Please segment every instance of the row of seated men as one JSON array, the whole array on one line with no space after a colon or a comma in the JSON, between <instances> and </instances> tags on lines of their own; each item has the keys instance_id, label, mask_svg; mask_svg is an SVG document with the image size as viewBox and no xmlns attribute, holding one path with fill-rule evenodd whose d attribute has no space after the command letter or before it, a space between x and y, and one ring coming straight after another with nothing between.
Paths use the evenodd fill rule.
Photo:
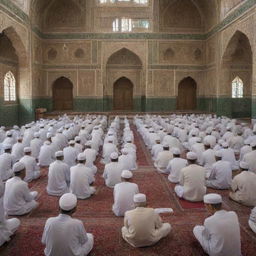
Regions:
<instances>
[{"instance_id":1,"label":"row of seated men","mask_svg":"<svg viewBox=\"0 0 256 256\"><path fill-rule=\"evenodd\" d=\"M121 165L119 164L117 152L109 150L111 151L110 156L108 160L103 157L103 161L111 161L110 165L111 164L115 163L114 167L112 166L108 171L107 165L110 163L106 163L104 174L106 179L106 184L110 187L114 187L114 194L115 202L113 206L113 210L117 216L121 216L125 213L125 219L124 221L125 225L122 232L124 239L134 246L146 246L151 245L158 241L162 237L166 236L170 232L171 226L166 224L161 224L160 218L158 214L154 212L154 214L150 208L151 214L142 213L145 207L138 207L134 210L130 212L136 205L138 203L142 203L142 205L145 205L145 195L137 195L137 198L135 195L138 191L138 187L134 184L127 184L127 182L132 176L131 172L116 168L114 168ZM49 228L49 223L53 222L52 225L56 226L56 230L59 231L57 223L61 222L62 224L64 216L60 215L55 221L51 221L47 222L43 238L43 242L47 243L47 237L51 237L51 232L46 230L52 230L52 228ZM58 241L53 242L55 236L48 240L48 241L52 241L46 247L45 251L46 255L77 255L72 253L56 254L52 254L49 252L47 253L48 249L54 247L57 251L58 247ZM24 164L19 162L15 164L13 169L16 177L23 173L22 180L25 172ZM128 144L132 144L132 134L129 130L126 122L126 126L124 130L124 137L129 140ZM80 255L85 255L92 246L92 241L94 240L87 238L93 236L89 236L82 241L86 240L87 241L81 244L85 245L87 243L85 251L87 252ZM150 241L147 241L146 234L150 234L152 226L157 234L158 234L155 238ZM144 235L142 238L137 236L135 231L134 234L130 234L132 230L136 230L136 228L141 228ZM113 135L108 131L108 135L114 137L111 142L106 135L106 144L108 143L112 144L113 142L116 143L117 137ZM85 165L87 161L79 157L77 157L80 165ZM147 225L138 225L143 223L139 216L142 216L142 220L146 220ZM118 213L118 209L124 207L124 209L119 212ZM224 246L221 250L227 250L227 247ZM68 199L73 196L74 199L74 195L68 195ZM149 229L145 230L145 226L148 225ZM198 238L197 234L201 233L195 232L196 237ZM124 182L120 182L123 177ZM62 209L68 211L68 208ZM210 252L207 252L211 255L214 255ZM108 177L111 181L107 181ZM151 227L148 223L152 223ZM231 255L239 255L235 253ZM105 142L102 148L104 149ZM227 255L225 254L218 254L221 255ZM71 209L71 213L74 209ZM134 145L132 148L136 147ZM67 201L72 201L71 199ZM218 201L218 206L220 203ZM151 216L153 218L148 218ZM236 246L237 251L239 251L237 248ZM118 175L118 179L116 178ZM34 193L30 193L31 195ZM62 154L59 152L60 155ZM216 194L215 199L216 201ZM64 157L60 156L58 157ZM50 174L49 177L50 180ZM81 226L80 229L81 232ZM142 239L145 238L145 240Z\"/></svg>"}]
</instances>

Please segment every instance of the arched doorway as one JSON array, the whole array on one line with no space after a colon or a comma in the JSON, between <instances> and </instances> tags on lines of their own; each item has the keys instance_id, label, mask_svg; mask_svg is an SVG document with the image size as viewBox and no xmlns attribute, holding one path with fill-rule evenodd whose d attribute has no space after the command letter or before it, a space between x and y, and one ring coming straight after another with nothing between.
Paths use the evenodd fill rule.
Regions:
<instances>
[{"instance_id":1,"label":"arched doorway","mask_svg":"<svg viewBox=\"0 0 256 256\"><path fill-rule=\"evenodd\" d=\"M113 101L113 109L116 110L128 111L133 109L133 85L131 81L125 77L123 77L119 79L114 83L114 89L113 96L114 94Z\"/></svg>"},{"instance_id":2,"label":"arched doorway","mask_svg":"<svg viewBox=\"0 0 256 256\"><path fill-rule=\"evenodd\" d=\"M195 110L197 106L197 92L196 94L197 89L197 85L195 81L191 77L187 77L180 82L178 86L178 90L177 107L178 110Z\"/></svg>"},{"instance_id":3,"label":"arched doorway","mask_svg":"<svg viewBox=\"0 0 256 256\"><path fill-rule=\"evenodd\" d=\"M68 110L72 110L73 108L73 85L71 81L67 78L63 77L60 77L54 82L52 87L53 93L53 110L63 111Z\"/></svg>"}]
</instances>

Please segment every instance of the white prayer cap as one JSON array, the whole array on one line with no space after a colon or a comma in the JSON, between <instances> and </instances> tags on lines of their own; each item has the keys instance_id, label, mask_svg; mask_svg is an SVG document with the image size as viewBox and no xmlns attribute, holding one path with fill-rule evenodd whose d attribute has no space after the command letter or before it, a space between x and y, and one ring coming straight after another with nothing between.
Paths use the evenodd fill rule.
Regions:
<instances>
[{"instance_id":1,"label":"white prayer cap","mask_svg":"<svg viewBox=\"0 0 256 256\"><path fill-rule=\"evenodd\" d=\"M59 128L57 131L58 133L62 133L63 132L63 128Z\"/></svg>"},{"instance_id":2,"label":"white prayer cap","mask_svg":"<svg viewBox=\"0 0 256 256\"><path fill-rule=\"evenodd\" d=\"M7 131L6 134L6 136L12 136L12 132L11 131Z\"/></svg>"},{"instance_id":3,"label":"white prayer cap","mask_svg":"<svg viewBox=\"0 0 256 256\"><path fill-rule=\"evenodd\" d=\"M181 153L179 148L174 147L173 149L172 147L172 153L175 155L180 155Z\"/></svg>"},{"instance_id":4,"label":"white prayer cap","mask_svg":"<svg viewBox=\"0 0 256 256\"><path fill-rule=\"evenodd\" d=\"M32 151L31 147L25 147L24 149L24 153L30 153Z\"/></svg>"},{"instance_id":5,"label":"white prayer cap","mask_svg":"<svg viewBox=\"0 0 256 256\"><path fill-rule=\"evenodd\" d=\"M202 140L199 136L196 140L197 143L200 143Z\"/></svg>"},{"instance_id":6,"label":"white prayer cap","mask_svg":"<svg viewBox=\"0 0 256 256\"><path fill-rule=\"evenodd\" d=\"M218 157L222 157L222 153L221 150L219 150L215 152L215 156Z\"/></svg>"},{"instance_id":7,"label":"white prayer cap","mask_svg":"<svg viewBox=\"0 0 256 256\"><path fill-rule=\"evenodd\" d=\"M250 144L251 147L256 147L256 141L252 141Z\"/></svg>"},{"instance_id":8,"label":"white prayer cap","mask_svg":"<svg viewBox=\"0 0 256 256\"><path fill-rule=\"evenodd\" d=\"M64 156L63 151L59 151L55 152L55 157L60 157Z\"/></svg>"},{"instance_id":9,"label":"white prayer cap","mask_svg":"<svg viewBox=\"0 0 256 256\"><path fill-rule=\"evenodd\" d=\"M81 138L78 136L75 137L75 142L81 141Z\"/></svg>"},{"instance_id":10,"label":"white prayer cap","mask_svg":"<svg viewBox=\"0 0 256 256\"><path fill-rule=\"evenodd\" d=\"M34 138L39 138L40 137L40 133L36 132L34 134Z\"/></svg>"},{"instance_id":11,"label":"white prayer cap","mask_svg":"<svg viewBox=\"0 0 256 256\"><path fill-rule=\"evenodd\" d=\"M74 145L75 143L75 141L74 140L70 140L69 143L69 145Z\"/></svg>"},{"instance_id":12,"label":"white prayer cap","mask_svg":"<svg viewBox=\"0 0 256 256\"><path fill-rule=\"evenodd\" d=\"M4 150L10 150L12 147L12 145L10 144L4 144L3 147Z\"/></svg>"},{"instance_id":13,"label":"white prayer cap","mask_svg":"<svg viewBox=\"0 0 256 256\"><path fill-rule=\"evenodd\" d=\"M85 145L87 146L91 146L92 144L92 142L91 141L87 141Z\"/></svg>"},{"instance_id":14,"label":"white prayer cap","mask_svg":"<svg viewBox=\"0 0 256 256\"><path fill-rule=\"evenodd\" d=\"M31 127L28 123L27 125L26 123L25 128L30 128Z\"/></svg>"},{"instance_id":15,"label":"white prayer cap","mask_svg":"<svg viewBox=\"0 0 256 256\"><path fill-rule=\"evenodd\" d=\"M121 150L122 154L128 154L130 152L125 148L124 148Z\"/></svg>"},{"instance_id":16,"label":"white prayer cap","mask_svg":"<svg viewBox=\"0 0 256 256\"><path fill-rule=\"evenodd\" d=\"M206 146L210 146L210 144L208 140L204 140L204 145Z\"/></svg>"},{"instance_id":17,"label":"white prayer cap","mask_svg":"<svg viewBox=\"0 0 256 256\"><path fill-rule=\"evenodd\" d=\"M228 147L228 143L227 142L223 142L222 145L225 149L226 148Z\"/></svg>"},{"instance_id":18,"label":"white prayer cap","mask_svg":"<svg viewBox=\"0 0 256 256\"><path fill-rule=\"evenodd\" d=\"M118 153L114 152L112 152L110 156L110 158L114 160L117 159L118 159Z\"/></svg>"},{"instance_id":19,"label":"white prayer cap","mask_svg":"<svg viewBox=\"0 0 256 256\"><path fill-rule=\"evenodd\" d=\"M19 172L20 172L20 171L25 169L25 165L21 162L16 162L13 166L13 171L14 173Z\"/></svg>"},{"instance_id":20,"label":"white prayer cap","mask_svg":"<svg viewBox=\"0 0 256 256\"><path fill-rule=\"evenodd\" d=\"M169 144L166 143L162 145L164 146L162 147L167 148L168 147L169 149Z\"/></svg>"},{"instance_id":21,"label":"white prayer cap","mask_svg":"<svg viewBox=\"0 0 256 256\"><path fill-rule=\"evenodd\" d=\"M133 198L133 201L136 203L141 203L146 202L146 195L141 193L137 193L139 194L135 194Z\"/></svg>"},{"instance_id":22,"label":"white prayer cap","mask_svg":"<svg viewBox=\"0 0 256 256\"><path fill-rule=\"evenodd\" d=\"M17 137L17 140L22 140L23 139L23 135L22 137L21 135Z\"/></svg>"},{"instance_id":23,"label":"white prayer cap","mask_svg":"<svg viewBox=\"0 0 256 256\"><path fill-rule=\"evenodd\" d=\"M45 140L44 145L50 145L51 144L50 141L46 141Z\"/></svg>"},{"instance_id":24,"label":"white prayer cap","mask_svg":"<svg viewBox=\"0 0 256 256\"><path fill-rule=\"evenodd\" d=\"M53 137L53 134L48 132L46 136L47 138L48 139Z\"/></svg>"},{"instance_id":25,"label":"white prayer cap","mask_svg":"<svg viewBox=\"0 0 256 256\"><path fill-rule=\"evenodd\" d=\"M131 171L127 170L123 170L121 176L122 178L129 179L133 177L133 175Z\"/></svg>"},{"instance_id":26,"label":"white prayer cap","mask_svg":"<svg viewBox=\"0 0 256 256\"><path fill-rule=\"evenodd\" d=\"M192 152L188 152L186 156L188 160L197 160L197 156L196 153Z\"/></svg>"},{"instance_id":27,"label":"white prayer cap","mask_svg":"<svg viewBox=\"0 0 256 256\"><path fill-rule=\"evenodd\" d=\"M211 193L204 196L204 203L207 204L217 204L222 203L222 199L221 195L215 193Z\"/></svg>"},{"instance_id":28,"label":"white prayer cap","mask_svg":"<svg viewBox=\"0 0 256 256\"><path fill-rule=\"evenodd\" d=\"M85 161L86 159L86 155L83 153L79 153L77 157L77 160L80 161Z\"/></svg>"},{"instance_id":29,"label":"white prayer cap","mask_svg":"<svg viewBox=\"0 0 256 256\"><path fill-rule=\"evenodd\" d=\"M154 132L154 130L155 129L151 128L150 127L149 132Z\"/></svg>"},{"instance_id":30,"label":"white prayer cap","mask_svg":"<svg viewBox=\"0 0 256 256\"><path fill-rule=\"evenodd\" d=\"M14 124L13 129L18 130L19 130L19 128L16 124L15 126Z\"/></svg>"},{"instance_id":31,"label":"white prayer cap","mask_svg":"<svg viewBox=\"0 0 256 256\"><path fill-rule=\"evenodd\" d=\"M223 145L221 144L225 141L223 139L219 139L218 142L219 145Z\"/></svg>"},{"instance_id":32,"label":"white prayer cap","mask_svg":"<svg viewBox=\"0 0 256 256\"><path fill-rule=\"evenodd\" d=\"M239 164L241 169L247 169L245 170L249 169L249 164L247 162L241 161L240 164Z\"/></svg>"},{"instance_id":33,"label":"white prayer cap","mask_svg":"<svg viewBox=\"0 0 256 256\"><path fill-rule=\"evenodd\" d=\"M60 208L65 211L69 211L75 208L77 204L77 198L74 194L70 193L67 193L65 194L60 197L59 204Z\"/></svg>"},{"instance_id":34,"label":"white prayer cap","mask_svg":"<svg viewBox=\"0 0 256 256\"><path fill-rule=\"evenodd\" d=\"M44 128L44 124L40 124L39 128L40 126L40 128Z\"/></svg>"}]
</instances>

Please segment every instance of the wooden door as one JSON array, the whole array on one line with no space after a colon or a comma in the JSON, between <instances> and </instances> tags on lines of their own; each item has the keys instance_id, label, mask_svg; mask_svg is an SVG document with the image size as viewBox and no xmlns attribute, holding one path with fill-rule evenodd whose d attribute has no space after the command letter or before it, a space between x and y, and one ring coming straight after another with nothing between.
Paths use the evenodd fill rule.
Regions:
<instances>
[{"instance_id":1,"label":"wooden door","mask_svg":"<svg viewBox=\"0 0 256 256\"><path fill-rule=\"evenodd\" d=\"M123 110L128 111L133 109L133 86L132 82L128 79L124 77L119 79L114 83L114 90L113 109L116 110Z\"/></svg>"},{"instance_id":2,"label":"wooden door","mask_svg":"<svg viewBox=\"0 0 256 256\"><path fill-rule=\"evenodd\" d=\"M55 81L53 85L53 109L56 110L60 111L71 110L73 109L73 86L72 82L68 79L64 77L61 77Z\"/></svg>"},{"instance_id":3,"label":"wooden door","mask_svg":"<svg viewBox=\"0 0 256 256\"><path fill-rule=\"evenodd\" d=\"M196 94L197 87L196 83L192 78L188 77L188 78L183 79L180 83L178 87L178 91L177 108L179 110L195 110L197 106L197 92Z\"/></svg>"}]
</instances>

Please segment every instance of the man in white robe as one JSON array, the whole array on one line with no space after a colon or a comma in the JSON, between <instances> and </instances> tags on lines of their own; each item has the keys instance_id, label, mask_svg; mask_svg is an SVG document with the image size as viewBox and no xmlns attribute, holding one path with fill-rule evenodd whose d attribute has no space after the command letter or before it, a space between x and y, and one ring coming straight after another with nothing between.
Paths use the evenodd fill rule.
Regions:
<instances>
[{"instance_id":1,"label":"man in white robe","mask_svg":"<svg viewBox=\"0 0 256 256\"><path fill-rule=\"evenodd\" d=\"M223 149L221 149L222 159L223 160L230 162L232 169L233 170L238 170L239 168L238 162L235 157L235 153L234 150L228 147L228 143L224 142L222 145Z\"/></svg>"},{"instance_id":2,"label":"man in white robe","mask_svg":"<svg viewBox=\"0 0 256 256\"><path fill-rule=\"evenodd\" d=\"M249 167L249 171L256 173L256 141L254 141L249 145L251 145L252 151L245 154L242 161L248 163Z\"/></svg>"},{"instance_id":3,"label":"man in white robe","mask_svg":"<svg viewBox=\"0 0 256 256\"><path fill-rule=\"evenodd\" d=\"M105 165L103 176L103 177L105 180L106 187L107 186L111 188L114 188L115 185L121 182L121 174L124 169L122 165L119 163L118 158L118 154L115 152L113 152L110 156L111 162Z\"/></svg>"},{"instance_id":4,"label":"man in white robe","mask_svg":"<svg viewBox=\"0 0 256 256\"><path fill-rule=\"evenodd\" d=\"M158 153L157 157L155 161L154 165L157 169L158 171L162 173L166 173L166 169L170 160L173 159L173 155L172 152L168 149L170 149L168 144L164 144L166 145L163 145L163 151Z\"/></svg>"},{"instance_id":5,"label":"man in white robe","mask_svg":"<svg viewBox=\"0 0 256 256\"><path fill-rule=\"evenodd\" d=\"M124 216L124 215L126 211L134 209L135 207L133 200L134 195L138 193L139 193L138 185L134 183L130 182L133 176L132 172L128 171L129 170L124 170L121 175L122 181L122 182L115 185L113 193L114 197L114 203L112 207L113 213L117 216Z\"/></svg>"},{"instance_id":6,"label":"man in white robe","mask_svg":"<svg viewBox=\"0 0 256 256\"><path fill-rule=\"evenodd\" d=\"M19 227L20 225L20 220L16 218L6 219L5 214L5 212L3 204L4 197L4 193L5 187L4 189L4 184L0 178L0 246L4 245L3 244L11 239L11 237Z\"/></svg>"},{"instance_id":7,"label":"man in white robe","mask_svg":"<svg viewBox=\"0 0 256 256\"><path fill-rule=\"evenodd\" d=\"M76 195L78 199L84 199L88 198L95 193L96 190L95 187L89 185L91 184L95 181L92 170L89 168L85 166L86 157L84 153L80 153L77 158L78 162L78 164L70 168L70 189L72 193Z\"/></svg>"},{"instance_id":8,"label":"man in white robe","mask_svg":"<svg viewBox=\"0 0 256 256\"><path fill-rule=\"evenodd\" d=\"M245 162L240 162L240 167L242 171L242 172L234 177L232 181L231 187L231 191L229 195L230 198L235 201L244 205L249 206L255 206L256 204L256 174L252 172L248 171L249 167L249 165Z\"/></svg>"},{"instance_id":9,"label":"man in white robe","mask_svg":"<svg viewBox=\"0 0 256 256\"><path fill-rule=\"evenodd\" d=\"M49 195L56 196L60 196L64 194L69 192L70 174L70 167L62 160L64 160L64 156L63 151L58 151L55 153L56 161L52 162L49 167L48 178L47 192Z\"/></svg>"},{"instance_id":10,"label":"man in white robe","mask_svg":"<svg viewBox=\"0 0 256 256\"><path fill-rule=\"evenodd\" d=\"M160 240L165 237L170 233L171 229L171 225L168 223L163 223L159 214L155 212L153 208L147 208L146 196L143 194L136 194L133 199L136 207L134 210L126 211L124 221L124 227L122 227L122 236L124 240L134 247L139 247L152 246Z\"/></svg>"},{"instance_id":11,"label":"man in white robe","mask_svg":"<svg viewBox=\"0 0 256 256\"><path fill-rule=\"evenodd\" d=\"M216 161L215 157L215 153L213 149L211 147L210 143L207 141L204 142L205 147L205 151L202 154L202 165L206 168L207 172L209 170L211 170L212 166Z\"/></svg>"},{"instance_id":12,"label":"man in white robe","mask_svg":"<svg viewBox=\"0 0 256 256\"><path fill-rule=\"evenodd\" d=\"M155 145L154 144L151 150L152 159L155 161L159 152L163 151L163 145L161 143L160 139L157 139Z\"/></svg>"},{"instance_id":13,"label":"man in white robe","mask_svg":"<svg viewBox=\"0 0 256 256\"><path fill-rule=\"evenodd\" d=\"M131 153L130 155L129 152L127 149L128 148L124 148L121 150L122 154L123 155L119 156L119 161L122 166L123 164L123 168L126 170L135 170L137 169L137 165L134 161L134 159Z\"/></svg>"},{"instance_id":14,"label":"man in white robe","mask_svg":"<svg viewBox=\"0 0 256 256\"><path fill-rule=\"evenodd\" d=\"M14 177L8 180L7 179L6 186L4 196L4 204L5 212L9 215L23 215L28 213L34 209L37 208L39 204L34 200L38 197L38 192L29 190L27 182L23 181L24 178L26 174L25 164L18 162L14 164L13 169Z\"/></svg>"},{"instance_id":15,"label":"man in white robe","mask_svg":"<svg viewBox=\"0 0 256 256\"><path fill-rule=\"evenodd\" d=\"M116 152L118 152L118 150L116 146L113 142L113 139L108 139L106 143L104 143L103 148L103 152L102 154L103 158L101 162L103 163L101 164L106 164L110 162L110 157L111 153Z\"/></svg>"},{"instance_id":16,"label":"man in white robe","mask_svg":"<svg viewBox=\"0 0 256 256\"><path fill-rule=\"evenodd\" d=\"M78 136L76 136L75 139L75 146L73 146L77 149L78 153L82 153L83 151L83 145L81 143L81 138Z\"/></svg>"},{"instance_id":17,"label":"man in white robe","mask_svg":"<svg viewBox=\"0 0 256 256\"><path fill-rule=\"evenodd\" d=\"M40 170L39 166L36 161L36 159L32 156L31 155L32 149L29 147L25 147L24 150L24 156L19 160L25 165L26 171L26 175L24 179L24 181L29 182L31 181L39 178L41 174L40 175Z\"/></svg>"},{"instance_id":18,"label":"man in white robe","mask_svg":"<svg viewBox=\"0 0 256 256\"><path fill-rule=\"evenodd\" d=\"M92 146L91 141L87 141L85 145L85 148L84 153L86 157L86 167L89 167L93 172L95 175L97 172L97 166L93 163L96 161L97 153L95 149L92 149L91 144Z\"/></svg>"},{"instance_id":19,"label":"man in white robe","mask_svg":"<svg viewBox=\"0 0 256 256\"><path fill-rule=\"evenodd\" d=\"M0 155L0 178L3 182L4 181L8 179L12 176L13 173L12 172L13 158L11 154L11 147L13 147L9 144L5 144L4 146L3 144L4 153Z\"/></svg>"},{"instance_id":20,"label":"man in white robe","mask_svg":"<svg viewBox=\"0 0 256 256\"><path fill-rule=\"evenodd\" d=\"M35 134L34 132L34 139L31 140L30 145L32 152L31 151L31 156L32 156L36 159L38 159L40 151L41 146L43 145L43 141L40 139L40 135L37 131Z\"/></svg>"},{"instance_id":21,"label":"man in white robe","mask_svg":"<svg viewBox=\"0 0 256 256\"><path fill-rule=\"evenodd\" d=\"M17 136L17 142L13 145L11 153L12 157L13 157L13 161L15 162L17 161L24 156L24 148L23 139L20 135L18 138Z\"/></svg>"},{"instance_id":22,"label":"man in white robe","mask_svg":"<svg viewBox=\"0 0 256 256\"><path fill-rule=\"evenodd\" d=\"M79 154L76 148L75 147L75 142L76 141L72 140L70 141L69 142L69 146L64 148L63 152L64 154L64 162L69 165L69 167L75 166L76 164L77 155Z\"/></svg>"},{"instance_id":23,"label":"man in white robe","mask_svg":"<svg viewBox=\"0 0 256 256\"><path fill-rule=\"evenodd\" d=\"M178 197L183 198L189 201L195 202L202 201L203 197L206 193L205 181L206 173L206 169L196 164L197 159L197 155L193 152L188 152L187 154L188 166L181 169L181 173L179 181L180 185L176 185L174 190Z\"/></svg>"},{"instance_id":24,"label":"man in white robe","mask_svg":"<svg viewBox=\"0 0 256 256\"><path fill-rule=\"evenodd\" d=\"M6 133L6 137L3 142L2 144L4 145L4 144L13 146L16 142L16 141L13 137L12 131L7 131Z\"/></svg>"},{"instance_id":25,"label":"man in white robe","mask_svg":"<svg viewBox=\"0 0 256 256\"><path fill-rule=\"evenodd\" d=\"M234 211L227 211L222 209L222 199L220 195L216 194L208 194L204 196L204 201L206 208L212 216L205 219L203 226L195 226L193 230L194 235L201 245L203 249L208 255L213 256L225 256L223 255L232 256L241 256L241 248L240 227L237 215Z\"/></svg>"},{"instance_id":26,"label":"man in white robe","mask_svg":"<svg viewBox=\"0 0 256 256\"><path fill-rule=\"evenodd\" d=\"M173 148L172 150L174 158L170 160L166 169L166 170L169 174L168 179L170 182L177 183L179 182L180 174L181 169L187 166L188 163L186 159L181 158L180 155L181 153L179 148Z\"/></svg>"},{"instance_id":27,"label":"man in white robe","mask_svg":"<svg viewBox=\"0 0 256 256\"><path fill-rule=\"evenodd\" d=\"M45 141L43 145L41 146L39 155L38 160L40 166L49 166L54 160L54 153L55 153L52 147L50 142L49 141Z\"/></svg>"},{"instance_id":28,"label":"man in white robe","mask_svg":"<svg viewBox=\"0 0 256 256\"><path fill-rule=\"evenodd\" d=\"M229 189L231 185L232 181L232 170L230 162L222 160L222 156L221 151L216 151L218 152L215 152L216 161L212 166L209 177L206 181L206 186L209 187L216 189Z\"/></svg>"},{"instance_id":29,"label":"man in white robe","mask_svg":"<svg viewBox=\"0 0 256 256\"><path fill-rule=\"evenodd\" d=\"M246 142L244 142L244 144L240 150L240 159L238 160L242 161L244 157L244 155L252 151L252 146L251 148L250 143Z\"/></svg>"},{"instance_id":30,"label":"man in white robe","mask_svg":"<svg viewBox=\"0 0 256 256\"><path fill-rule=\"evenodd\" d=\"M251 211L250 217L249 218L248 223L251 229L255 234L256 232L256 207L254 207Z\"/></svg>"},{"instance_id":31,"label":"man in white robe","mask_svg":"<svg viewBox=\"0 0 256 256\"><path fill-rule=\"evenodd\" d=\"M70 193L66 193L61 197L59 201L60 213L57 217L52 217L47 220L45 225L43 234L42 239L42 243L46 245L44 252L45 256L85 256L89 254L93 247L94 242L94 238L92 234L86 233L83 222L77 219L72 218L72 215L76 212L77 200L76 196Z\"/></svg>"}]
</instances>

